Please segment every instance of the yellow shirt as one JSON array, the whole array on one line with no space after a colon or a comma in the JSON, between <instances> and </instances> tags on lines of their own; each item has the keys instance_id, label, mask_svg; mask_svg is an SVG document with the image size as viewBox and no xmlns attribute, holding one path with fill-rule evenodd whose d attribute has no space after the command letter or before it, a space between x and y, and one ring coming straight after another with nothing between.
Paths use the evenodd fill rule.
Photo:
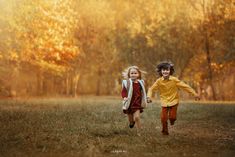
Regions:
<instances>
[{"instance_id":1,"label":"yellow shirt","mask_svg":"<svg viewBox=\"0 0 235 157\"><path fill-rule=\"evenodd\" d=\"M195 91L188 85L178 79L178 78L171 76L166 80L162 77L156 80L156 82L149 88L147 96L151 98L152 96L153 91L159 91L161 101L161 105L164 107L173 106L179 103L179 94L178 90L181 89L182 89L188 92L189 93L193 94L195 96L197 95Z\"/></svg>"}]
</instances>

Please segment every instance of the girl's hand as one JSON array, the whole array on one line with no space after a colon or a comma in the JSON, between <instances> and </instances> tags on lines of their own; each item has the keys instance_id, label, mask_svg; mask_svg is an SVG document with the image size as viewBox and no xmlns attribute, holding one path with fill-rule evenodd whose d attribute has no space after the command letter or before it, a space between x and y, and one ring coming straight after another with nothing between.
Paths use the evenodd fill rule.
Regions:
<instances>
[{"instance_id":1,"label":"girl's hand","mask_svg":"<svg viewBox=\"0 0 235 157\"><path fill-rule=\"evenodd\" d=\"M126 101L129 99L126 97L124 97L123 100Z\"/></svg>"},{"instance_id":2,"label":"girl's hand","mask_svg":"<svg viewBox=\"0 0 235 157\"><path fill-rule=\"evenodd\" d=\"M148 96L147 99L147 103L151 103L152 101Z\"/></svg>"}]
</instances>

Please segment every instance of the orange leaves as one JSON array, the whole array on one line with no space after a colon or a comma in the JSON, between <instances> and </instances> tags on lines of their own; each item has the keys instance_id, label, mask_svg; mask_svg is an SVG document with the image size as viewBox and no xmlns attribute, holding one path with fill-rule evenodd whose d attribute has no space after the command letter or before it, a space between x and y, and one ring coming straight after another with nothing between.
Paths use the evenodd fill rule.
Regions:
<instances>
[{"instance_id":1,"label":"orange leaves","mask_svg":"<svg viewBox=\"0 0 235 157\"><path fill-rule=\"evenodd\" d=\"M24 61L31 63L35 63L43 69L48 70L52 70L54 67L54 72L63 71L70 66L70 61L74 59L79 54L79 49L75 43L74 35L75 29L77 26L77 14L73 7L72 1L68 0L48 1L35 1L25 0L17 6L14 6L19 9L14 13L11 24L11 29L15 35L16 39L12 39L10 43L12 44L13 40L14 40L20 49L18 49L20 56L18 56L14 53L10 53L10 58L13 60L17 60L21 59Z\"/></svg>"},{"instance_id":2,"label":"orange leaves","mask_svg":"<svg viewBox=\"0 0 235 157\"><path fill-rule=\"evenodd\" d=\"M46 71L52 73L52 74L61 76L65 71L66 73L67 68L66 67L61 65L53 64L53 62L49 62L42 60L39 61L32 64L34 64L39 67L44 71Z\"/></svg>"},{"instance_id":3,"label":"orange leaves","mask_svg":"<svg viewBox=\"0 0 235 157\"><path fill-rule=\"evenodd\" d=\"M15 52L11 52L9 58L9 60L13 61L17 61L19 57L17 53Z\"/></svg>"},{"instance_id":4,"label":"orange leaves","mask_svg":"<svg viewBox=\"0 0 235 157\"><path fill-rule=\"evenodd\" d=\"M0 52L0 60L3 59L3 55L1 51Z\"/></svg>"}]
</instances>

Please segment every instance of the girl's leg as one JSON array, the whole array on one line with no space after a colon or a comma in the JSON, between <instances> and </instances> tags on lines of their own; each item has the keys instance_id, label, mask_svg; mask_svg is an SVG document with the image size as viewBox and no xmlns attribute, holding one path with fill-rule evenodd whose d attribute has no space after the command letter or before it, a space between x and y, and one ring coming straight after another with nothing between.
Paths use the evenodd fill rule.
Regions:
<instances>
[{"instance_id":1,"label":"girl's leg","mask_svg":"<svg viewBox=\"0 0 235 157\"><path fill-rule=\"evenodd\" d=\"M134 116L134 120L136 124L137 129L141 129L140 115L140 110L138 110L134 113L133 118Z\"/></svg>"},{"instance_id":2,"label":"girl's leg","mask_svg":"<svg viewBox=\"0 0 235 157\"><path fill-rule=\"evenodd\" d=\"M176 122L177 110L178 104L176 104L176 105L171 107L169 113L169 118L171 125L174 125L175 120Z\"/></svg>"},{"instance_id":3,"label":"girl's leg","mask_svg":"<svg viewBox=\"0 0 235 157\"><path fill-rule=\"evenodd\" d=\"M140 116L140 110L137 110L134 114L134 120L136 124L137 131L137 135L140 136L141 136L140 129L141 131L141 127Z\"/></svg>"},{"instance_id":4,"label":"girl's leg","mask_svg":"<svg viewBox=\"0 0 235 157\"><path fill-rule=\"evenodd\" d=\"M162 132L165 136L166 135L170 134L168 132L168 125L167 127L168 123L167 125L168 115L168 107L162 107L161 116L162 130Z\"/></svg>"},{"instance_id":5,"label":"girl's leg","mask_svg":"<svg viewBox=\"0 0 235 157\"><path fill-rule=\"evenodd\" d=\"M133 114L128 114L128 119L130 124L129 125L130 128L133 128L135 123L134 119Z\"/></svg>"}]
</instances>

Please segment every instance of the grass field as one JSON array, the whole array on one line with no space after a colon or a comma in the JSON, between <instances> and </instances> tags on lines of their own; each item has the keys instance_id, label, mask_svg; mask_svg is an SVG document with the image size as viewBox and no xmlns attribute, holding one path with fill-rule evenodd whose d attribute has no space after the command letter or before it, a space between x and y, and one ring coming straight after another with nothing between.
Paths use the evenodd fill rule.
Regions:
<instances>
[{"instance_id":1,"label":"grass field","mask_svg":"<svg viewBox=\"0 0 235 157\"><path fill-rule=\"evenodd\" d=\"M160 104L157 102L150 105L141 115L143 126L141 137L136 136L136 128L129 129L127 119L122 112L120 99L111 97L86 97L78 99L46 99L14 100L0 100L0 157L11 157L15 156L24 157L84 157L98 157L107 156L114 157L118 156L139 157L159 157L178 156L207 157L211 156L220 157L231 157L235 156L235 103L209 102L181 102L178 111L178 119L169 136L165 136L161 135L160 111Z\"/></svg>"}]
</instances>

